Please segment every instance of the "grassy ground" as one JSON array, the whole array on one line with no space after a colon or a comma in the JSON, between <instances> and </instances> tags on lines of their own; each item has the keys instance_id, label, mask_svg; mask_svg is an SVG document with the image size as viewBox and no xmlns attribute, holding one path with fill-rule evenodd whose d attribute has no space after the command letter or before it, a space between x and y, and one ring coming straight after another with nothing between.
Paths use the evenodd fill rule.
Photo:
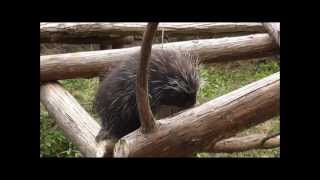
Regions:
<instances>
[{"instance_id":1,"label":"grassy ground","mask_svg":"<svg viewBox=\"0 0 320 180\"><path fill-rule=\"evenodd\" d=\"M241 87L249 83L260 79L276 72L280 71L279 61L269 58L262 60L241 61L237 62L216 64L206 67L201 68L201 73L202 85L198 95L198 101L202 103ZM41 104L40 122L41 120L40 129L41 134L40 139L40 157L78 157L81 155L75 146L69 141L65 137L60 129L56 125L45 109ZM92 104L95 92L98 86L98 78L88 79L66 80L60 81L64 86L79 102L90 114L97 119L96 115L92 109ZM197 157L280 157L280 149L277 148L269 150L254 150L245 152L228 154L224 153L198 153ZM240 136L256 133L267 133L271 131L280 131L279 117L276 117L271 120L252 128L238 134Z\"/></svg>"}]
</instances>

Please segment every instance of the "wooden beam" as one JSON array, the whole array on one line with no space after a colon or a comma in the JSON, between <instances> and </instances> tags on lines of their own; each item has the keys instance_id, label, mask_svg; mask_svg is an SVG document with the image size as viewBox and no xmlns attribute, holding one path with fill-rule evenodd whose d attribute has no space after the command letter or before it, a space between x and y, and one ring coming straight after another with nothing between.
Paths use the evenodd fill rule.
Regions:
<instances>
[{"instance_id":1,"label":"wooden beam","mask_svg":"<svg viewBox=\"0 0 320 180\"><path fill-rule=\"evenodd\" d=\"M145 134L141 133L139 129L127 135L119 140L115 145L114 152L114 157L149 157L188 156L195 152L204 152L211 145L223 139L228 138L245 129L263 122L279 114L280 108L280 72L274 74L245 86L213 100L203 104L197 107L186 111L174 117L158 120L156 124L156 129L151 133Z\"/></svg>"},{"instance_id":2,"label":"wooden beam","mask_svg":"<svg viewBox=\"0 0 320 180\"><path fill-rule=\"evenodd\" d=\"M146 27L147 23L40 23L40 42L43 43L49 42L64 43L98 43L129 35L142 35ZM168 35L173 36L184 35L213 35L225 33L240 33L244 32L253 33L261 33L266 31L260 23L160 23L158 28L159 34L163 31Z\"/></svg>"},{"instance_id":3,"label":"wooden beam","mask_svg":"<svg viewBox=\"0 0 320 180\"><path fill-rule=\"evenodd\" d=\"M243 36L237 37L186 41L153 45L154 48L174 49L183 53L187 51L195 55L199 55L200 59L202 63L211 63L230 60L238 60L270 56L276 54L278 50L278 48L276 44L268 34L257 34L253 35ZM52 55L40 56L40 77L41 81L45 81L65 79L76 78L88 78L97 76L102 72L107 72L115 66L127 59L133 53L139 51L140 47L133 47L131 48L115 49L109 50L95 51L72 53Z\"/></svg>"}]
</instances>

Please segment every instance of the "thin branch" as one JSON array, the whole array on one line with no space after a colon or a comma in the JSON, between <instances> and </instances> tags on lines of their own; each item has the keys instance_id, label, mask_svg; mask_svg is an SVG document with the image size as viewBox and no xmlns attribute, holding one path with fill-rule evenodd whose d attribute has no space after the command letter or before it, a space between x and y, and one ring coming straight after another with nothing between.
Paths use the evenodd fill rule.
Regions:
<instances>
[{"instance_id":1,"label":"thin branch","mask_svg":"<svg viewBox=\"0 0 320 180\"><path fill-rule=\"evenodd\" d=\"M138 70L137 72L136 87L136 94L137 104L141 126L142 132L150 132L155 126L155 122L150 106L149 102L148 89L148 74L149 62L152 46L152 41L155 33L157 29L158 23L148 23L146 32L145 32L141 49L141 57Z\"/></svg>"},{"instance_id":2,"label":"thin branch","mask_svg":"<svg viewBox=\"0 0 320 180\"><path fill-rule=\"evenodd\" d=\"M261 140L260 146L265 147L269 146L267 145L266 142L275 137L280 136L280 132L276 132L276 133L269 134Z\"/></svg>"},{"instance_id":3,"label":"thin branch","mask_svg":"<svg viewBox=\"0 0 320 180\"><path fill-rule=\"evenodd\" d=\"M264 134L254 134L250 135L241 137L234 137L220 141L211 146L205 151L207 152L222 153L226 153L241 152L256 149L264 149L275 148L280 146L280 135L277 135L272 137L268 135Z\"/></svg>"}]
</instances>

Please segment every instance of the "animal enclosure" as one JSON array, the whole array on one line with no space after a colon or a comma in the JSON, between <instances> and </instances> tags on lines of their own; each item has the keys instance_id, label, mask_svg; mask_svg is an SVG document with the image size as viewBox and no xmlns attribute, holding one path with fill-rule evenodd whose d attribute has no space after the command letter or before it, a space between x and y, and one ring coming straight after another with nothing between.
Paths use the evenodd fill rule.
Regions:
<instances>
[{"instance_id":1,"label":"animal enclosure","mask_svg":"<svg viewBox=\"0 0 320 180\"><path fill-rule=\"evenodd\" d=\"M272 137L265 134L257 134L241 137L232 137L243 130L269 120L279 114L280 99L280 73L275 73L258 81L253 82L238 89L174 116L159 120L160 127L153 133L143 134L138 130L129 134L119 141L115 150L117 156L133 157L150 156L156 157L171 156L189 156L195 152L234 152L252 149L279 147L280 136ZM114 149L106 143L103 148L98 147L94 139L100 127L96 121L77 101L57 80L100 77L105 72L109 71L132 52L140 48L140 44L134 43L145 30L146 23L41 23L41 42L59 43L63 42L74 43L101 43L100 51L81 52L47 55L40 56L41 92L41 102L65 134L81 152L84 157L97 157L102 154L105 149ZM261 23L160 23L158 29L156 43L153 47L173 49L183 52L187 51L199 56L203 66L209 66L214 63L228 61L234 61L265 57L278 54L280 47L279 34L280 36L280 28L272 32L272 28L279 28L279 26L266 26ZM199 39L183 39L196 34ZM166 36L172 37L175 41L165 42ZM125 47L128 45L135 45L132 47Z\"/></svg>"}]
</instances>

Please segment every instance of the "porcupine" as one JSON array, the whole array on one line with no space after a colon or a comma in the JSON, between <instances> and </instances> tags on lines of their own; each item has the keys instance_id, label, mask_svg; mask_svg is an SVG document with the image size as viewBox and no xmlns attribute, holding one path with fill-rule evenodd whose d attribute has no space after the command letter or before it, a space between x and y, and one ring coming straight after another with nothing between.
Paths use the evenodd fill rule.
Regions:
<instances>
[{"instance_id":1,"label":"porcupine","mask_svg":"<svg viewBox=\"0 0 320 180\"><path fill-rule=\"evenodd\" d=\"M199 86L198 62L198 58L187 53L183 54L174 50L168 50L160 49L152 49L150 59L148 84L149 92L149 99L152 112L156 115L160 112L163 105L167 106L178 107L176 110L183 110L192 107L196 102L196 96ZM102 121L102 127L96 138L97 142L106 139L118 139L131 132L139 128L140 124L138 111L136 103L136 96L135 92L136 80L136 73L140 56L140 52L135 52L130 57L111 72L101 83L96 95L95 104L95 108Z\"/></svg>"}]
</instances>

